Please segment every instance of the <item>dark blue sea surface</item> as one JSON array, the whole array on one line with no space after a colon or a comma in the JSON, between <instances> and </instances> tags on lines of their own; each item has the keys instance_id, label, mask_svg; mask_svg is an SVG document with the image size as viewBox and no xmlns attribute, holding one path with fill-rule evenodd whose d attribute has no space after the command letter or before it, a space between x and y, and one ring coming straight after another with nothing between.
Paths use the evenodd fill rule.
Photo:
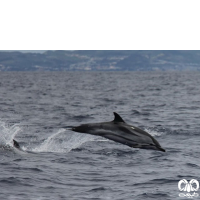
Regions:
<instances>
[{"instance_id":1,"label":"dark blue sea surface","mask_svg":"<svg viewBox=\"0 0 200 200\"><path fill-rule=\"evenodd\" d=\"M179 195L178 182L182 179L190 180L195 179L200 181L200 157L199 153L200 137L200 72L36 72L0 72L0 79L0 200L53 200L57 199L78 200L123 200L156 199L160 200L183 199ZM99 137L74 132L61 128L65 126L72 126L87 123L111 121L114 117L112 112L118 112L127 123L145 130L157 139L166 152L150 150L136 149ZM17 140L24 151L13 148L12 139Z\"/></svg>"}]
</instances>

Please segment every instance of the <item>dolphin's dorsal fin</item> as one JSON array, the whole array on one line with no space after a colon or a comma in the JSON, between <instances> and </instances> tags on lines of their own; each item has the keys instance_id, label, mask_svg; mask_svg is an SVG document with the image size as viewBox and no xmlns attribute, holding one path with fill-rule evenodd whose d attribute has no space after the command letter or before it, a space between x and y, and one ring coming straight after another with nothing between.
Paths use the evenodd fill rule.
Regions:
<instances>
[{"instance_id":1,"label":"dolphin's dorsal fin","mask_svg":"<svg viewBox=\"0 0 200 200\"><path fill-rule=\"evenodd\" d=\"M13 139L13 143L14 147L19 148L20 148L20 146L18 142L17 141Z\"/></svg>"},{"instance_id":2,"label":"dolphin's dorsal fin","mask_svg":"<svg viewBox=\"0 0 200 200\"><path fill-rule=\"evenodd\" d=\"M114 113L115 118L114 118L113 122L121 122L125 123L125 122L120 116L120 115L115 112Z\"/></svg>"}]
</instances>

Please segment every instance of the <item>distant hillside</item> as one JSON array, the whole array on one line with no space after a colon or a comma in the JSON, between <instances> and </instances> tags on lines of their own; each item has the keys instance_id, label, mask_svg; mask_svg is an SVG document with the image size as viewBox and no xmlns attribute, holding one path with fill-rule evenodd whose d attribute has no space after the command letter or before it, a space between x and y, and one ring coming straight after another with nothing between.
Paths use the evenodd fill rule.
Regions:
<instances>
[{"instance_id":1,"label":"distant hillside","mask_svg":"<svg viewBox=\"0 0 200 200\"><path fill-rule=\"evenodd\" d=\"M200 70L200 51L159 51L139 51L135 50L131 51L112 50L108 51L93 50L89 51L48 51L37 53L32 52L24 53L16 51L7 52L3 51L0 51L0 71L86 71L90 70L95 71L139 71L145 71L160 70L164 71L173 70Z\"/></svg>"},{"instance_id":2,"label":"distant hillside","mask_svg":"<svg viewBox=\"0 0 200 200\"><path fill-rule=\"evenodd\" d=\"M47 50L0 50L0 52L16 52L16 51L24 53L43 53Z\"/></svg>"}]
</instances>

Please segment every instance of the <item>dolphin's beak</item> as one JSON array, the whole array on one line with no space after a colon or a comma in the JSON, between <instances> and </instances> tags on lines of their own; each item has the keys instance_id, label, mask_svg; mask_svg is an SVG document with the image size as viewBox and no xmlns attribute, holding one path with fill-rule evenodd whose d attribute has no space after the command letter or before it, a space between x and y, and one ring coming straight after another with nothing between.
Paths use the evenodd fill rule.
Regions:
<instances>
[{"instance_id":1,"label":"dolphin's beak","mask_svg":"<svg viewBox=\"0 0 200 200\"><path fill-rule=\"evenodd\" d=\"M166 150L160 147L158 149L161 151L166 152Z\"/></svg>"}]
</instances>

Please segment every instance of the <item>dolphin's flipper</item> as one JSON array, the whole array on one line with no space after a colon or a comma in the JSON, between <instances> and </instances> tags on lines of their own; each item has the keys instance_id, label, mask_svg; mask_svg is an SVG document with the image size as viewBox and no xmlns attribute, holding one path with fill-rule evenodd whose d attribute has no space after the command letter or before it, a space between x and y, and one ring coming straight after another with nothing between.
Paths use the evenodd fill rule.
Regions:
<instances>
[{"instance_id":1,"label":"dolphin's flipper","mask_svg":"<svg viewBox=\"0 0 200 200\"><path fill-rule=\"evenodd\" d=\"M61 128L67 129L71 129L75 127L73 126L65 126Z\"/></svg>"},{"instance_id":2,"label":"dolphin's flipper","mask_svg":"<svg viewBox=\"0 0 200 200\"><path fill-rule=\"evenodd\" d=\"M114 122L121 122L125 123L125 122L120 116L120 115L115 112L113 112L113 113L115 117L113 121Z\"/></svg>"}]
</instances>

